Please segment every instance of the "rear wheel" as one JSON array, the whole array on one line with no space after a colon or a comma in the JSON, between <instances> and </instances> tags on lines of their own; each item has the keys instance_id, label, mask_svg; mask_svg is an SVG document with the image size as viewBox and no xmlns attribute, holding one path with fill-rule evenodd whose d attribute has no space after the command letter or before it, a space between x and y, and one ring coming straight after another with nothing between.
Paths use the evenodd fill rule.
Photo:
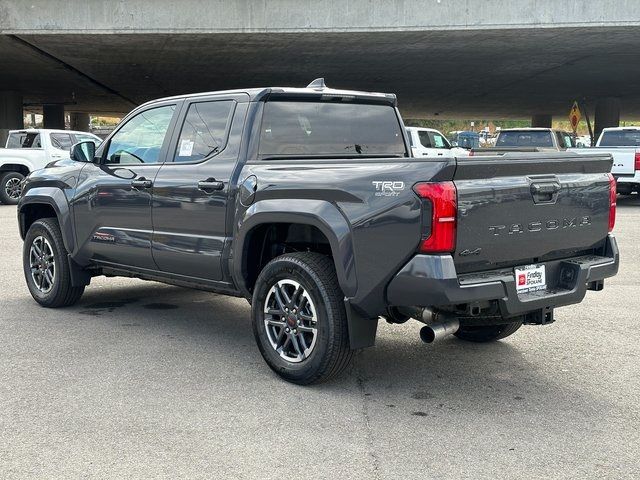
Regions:
<instances>
[{"instance_id":1,"label":"rear wheel","mask_svg":"<svg viewBox=\"0 0 640 480\"><path fill-rule=\"evenodd\" d=\"M72 286L70 270L67 251L64 245L57 220L53 218L44 218L33 223L26 234L23 249L23 269L28 288L33 298L41 305L47 307L60 307L72 305L79 300L84 290L84 286L76 287Z\"/></svg>"},{"instance_id":2,"label":"rear wheel","mask_svg":"<svg viewBox=\"0 0 640 480\"><path fill-rule=\"evenodd\" d=\"M511 335L517 331L522 326L522 322L519 321L507 324L483 326L461 326L457 332L453 335L462 340L481 343L493 341L501 339Z\"/></svg>"},{"instance_id":3,"label":"rear wheel","mask_svg":"<svg viewBox=\"0 0 640 480\"><path fill-rule=\"evenodd\" d=\"M313 252L284 254L274 259L264 267L257 280L252 301L253 330L260 352L267 363L275 372L288 381L304 385L325 381L341 373L349 364L353 354L349 346L346 312L333 263L329 257Z\"/></svg>"},{"instance_id":4,"label":"rear wheel","mask_svg":"<svg viewBox=\"0 0 640 480\"><path fill-rule=\"evenodd\" d=\"M24 177L20 172L8 172L0 176L0 201L5 204L16 205L18 202L22 192L22 181Z\"/></svg>"}]
</instances>

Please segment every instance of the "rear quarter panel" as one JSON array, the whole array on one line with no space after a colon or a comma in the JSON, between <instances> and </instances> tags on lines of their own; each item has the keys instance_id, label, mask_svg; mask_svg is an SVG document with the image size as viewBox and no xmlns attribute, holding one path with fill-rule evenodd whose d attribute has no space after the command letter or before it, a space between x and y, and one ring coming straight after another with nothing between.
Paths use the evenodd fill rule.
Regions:
<instances>
[{"instance_id":1,"label":"rear quarter panel","mask_svg":"<svg viewBox=\"0 0 640 480\"><path fill-rule=\"evenodd\" d=\"M348 234L330 240L341 286L353 306L370 316L384 314L386 284L416 251L421 233L421 219L420 202L412 190L413 184L420 181L438 181L451 179L456 160L429 161L409 158L396 159L359 160L268 161L248 163L241 172L240 181L252 175L258 179L254 204L246 208L237 201L236 222L234 229L234 261L240 261L243 240L248 232L245 225L252 225L250 218L260 207L261 202L270 202L274 220L278 218L278 211L303 213L311 224L313 218L331 211L343 219L349 230Z\"/></svg>"}]
</instances>

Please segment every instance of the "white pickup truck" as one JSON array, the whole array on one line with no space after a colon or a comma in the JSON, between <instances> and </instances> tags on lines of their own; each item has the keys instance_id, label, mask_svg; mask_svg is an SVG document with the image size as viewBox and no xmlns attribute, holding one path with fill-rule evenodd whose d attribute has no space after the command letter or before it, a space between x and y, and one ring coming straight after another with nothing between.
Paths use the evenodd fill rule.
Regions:
<instances>
[{"instance_id":1,"label":"white pickup truck","mask_svg":"<svg viewBox=\"0 0 640 480\"><path fill-rule=\"evenodd\" d=\"M640 126L633 126L631 127L613 127L605 128L598 139L594 148L586 148L570 149L576 153L594 153L595 150L599 153L609 153L613 158L613 164L611 172L616 180L618 194L629 195L640 190Z\"/></svg>"},{"instance_id":2,"label":"white pickup truck","mask_svg":"<svg viewBox=\"0 0 640 480\"><path fill-rule=\"evenodd\" d=\"M44 168L48 164L53 161L69 157L69 150L73 144L83 141L92 141L99 145L102 140L98 137L89 133L76 131L44 129L25 129L9 131L5 149L0 147L0 203L9 204L17 204L21 193L22 181L30 172Z\"/></svg>"}]
</instances>

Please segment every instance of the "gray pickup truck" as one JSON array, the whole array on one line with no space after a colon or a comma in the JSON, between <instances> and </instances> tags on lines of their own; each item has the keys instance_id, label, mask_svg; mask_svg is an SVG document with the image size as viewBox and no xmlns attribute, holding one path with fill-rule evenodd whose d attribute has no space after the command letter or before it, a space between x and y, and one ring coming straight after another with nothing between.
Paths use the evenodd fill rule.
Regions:
<instances>
[{"instance_id":1,"label":"gray pickup truck","mask_svg":"<svg viewBox=\"0 0 640 480\"><path fill-rule=\"evenodd\" d=\"M581 302L587 290L602 290L604 279L618 272L618 250L611 232L615 217L615 185L610 174L611 158L607 155L581 156L560 152L473 158L412 158L395 95L328 89L320 79L305 88L267 88L225 91L172 97L146 103L130 113L98 149L89 141L73 145L70 158L28 175L18 207L19 226L24 242L24 274L33 299L49 308L75 304L94 275L126 276L243 297L250 301L254 335L264 359L273 370L292 383L307 384L331 378L346 368L355 350L374 344L379 317L396 324L414 318L424 323L420 336L427 343L451 334L465 341L483 342L507 337L524 324L552 323L555 307Z\"/></svg>"}]
</instances>

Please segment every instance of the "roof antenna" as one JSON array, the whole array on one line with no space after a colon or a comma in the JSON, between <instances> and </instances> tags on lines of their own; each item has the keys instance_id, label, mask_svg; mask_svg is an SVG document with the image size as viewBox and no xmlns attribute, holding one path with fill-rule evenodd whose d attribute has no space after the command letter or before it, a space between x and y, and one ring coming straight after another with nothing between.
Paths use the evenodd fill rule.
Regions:
<instances>
[{"instance_id":1,"label":"roof antenna","mask_svg":"<svg viewBox=\"0 0 640 480\"><path fill-rule=\"evenodd\" d=\"M308 88L321 90L327 88L323 78L318 78L314 80L306 87Z\"/></svg>"}]
</instances>

